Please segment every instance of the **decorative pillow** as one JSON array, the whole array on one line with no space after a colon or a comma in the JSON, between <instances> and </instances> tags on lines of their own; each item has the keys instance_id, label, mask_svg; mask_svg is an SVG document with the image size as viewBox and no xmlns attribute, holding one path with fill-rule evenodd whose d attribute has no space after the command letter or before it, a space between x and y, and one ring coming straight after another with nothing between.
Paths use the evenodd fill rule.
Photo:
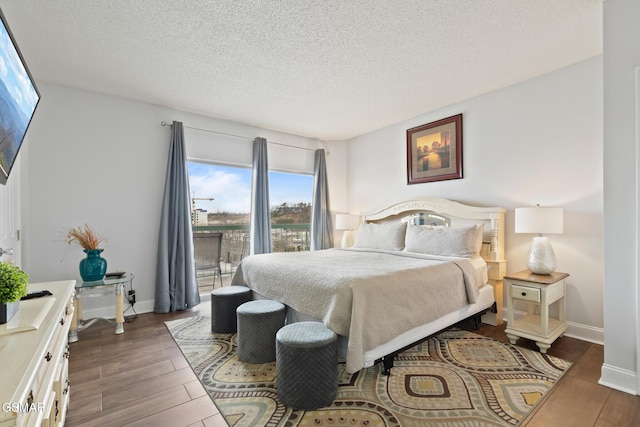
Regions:
<instances>
[{"instance_id":1,"label":"decorative pillow","mask_svg":"<svg viewBox=\"0 0 640 427\"><path fill-rule=\"evenodd\" d=\"M418 226L409 224L406 231L404 251L443 256L466 257L470 257L474 254L475 244L474 238L478 227L474 225L452 228L435 228L422 226Z\"/></svg>"},{"instance_id":2,"label":"decorative pillow","mask_svg":"<svg viewBox=\"0 0 640 427\"><path fill-rule=\"evenodd\" d=\"M406 223L379 224L373 223L362 223L356 234L353 247L356 248L382 249L391 250L402 250L405 243Z\"/></svg>"},{"instance_id":3,"label":"decorative pillow","mask_svg":"<svg viewBox=\"0 0 640 427\"><path fill-rule=\"evenodd\" d=\"M482 249L483 240L484 236L484 223L483 223L476 225L476 229L474 235L473 251L473 255L476 255L480 253Z\"/></svg>"}]
</instances>

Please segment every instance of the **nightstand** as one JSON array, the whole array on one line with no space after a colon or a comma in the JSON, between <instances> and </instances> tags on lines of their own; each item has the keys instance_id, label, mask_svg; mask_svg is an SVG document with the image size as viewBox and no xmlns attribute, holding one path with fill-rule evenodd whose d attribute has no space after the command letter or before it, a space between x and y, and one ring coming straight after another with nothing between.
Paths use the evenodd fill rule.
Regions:
<instances>
[{"instance_id":1,"label":"nightstand","mask_svg":"<svg viewBox=\"0 0 640 427\"><path fill-rule=\"evenodd\" d=\"M535 341L541 353L545 353L555 340L566 332L567 328L565 313L565 279L570 275L566 273L556 272L546 275L540 275L532 273L528 270L506 275L504 281L507 288L507 304L508 314L505 332L511 343L515 344L519 336ZM528 313L515 321L513 305L515 300L528 302ZM549 306L554 303L558 304L558 318L549 318ZM534 309L539 306L539 314L534 314Z\"/></svg>"}]
</instances>

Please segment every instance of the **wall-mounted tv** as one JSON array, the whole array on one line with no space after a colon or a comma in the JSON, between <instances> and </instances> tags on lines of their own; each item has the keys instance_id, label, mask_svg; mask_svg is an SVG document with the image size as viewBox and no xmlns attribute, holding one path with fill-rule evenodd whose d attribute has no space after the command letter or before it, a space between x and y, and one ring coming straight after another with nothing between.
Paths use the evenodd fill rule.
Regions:
<instances>
[{"instance_id":1,"label":"wall-mounted tv","mask_svg":"<svg viewBox=\"0 0 640 427\"><path fill-rule=\"evenodd\" d=\"M38 91L10 30L4 15L0 9L1 24L0 29L0 184L6 184L8 178L17 156L40 98Z\"/></svg>"}]
</instances>

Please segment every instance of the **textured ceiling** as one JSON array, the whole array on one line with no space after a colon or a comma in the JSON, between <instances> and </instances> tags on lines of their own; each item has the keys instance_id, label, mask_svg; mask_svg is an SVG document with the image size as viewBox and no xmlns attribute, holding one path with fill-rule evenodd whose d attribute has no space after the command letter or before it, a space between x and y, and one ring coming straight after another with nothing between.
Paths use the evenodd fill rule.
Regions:
<instances>
[{"instance_id":1,"label":"textured ceiling","mask_svg":"<svg viewBox=\"0 0 640 427\"><path fill-rule=\"evenodd\" d=\"M346 139L602 54L602 0L283 0L279 1L253 0L187 1L173 0L0 0L0 5L35 79L134 99L186 111L323 140Z\"/></svg>"}]
</instances>

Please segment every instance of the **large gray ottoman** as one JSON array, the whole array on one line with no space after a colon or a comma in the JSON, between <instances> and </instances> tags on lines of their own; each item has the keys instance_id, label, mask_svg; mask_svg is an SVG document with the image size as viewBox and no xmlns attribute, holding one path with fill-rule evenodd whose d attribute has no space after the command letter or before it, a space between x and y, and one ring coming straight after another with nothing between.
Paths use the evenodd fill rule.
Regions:
<instances>
[{"instance_id":1,"label":"large gray ottoman","mask_svg":"<svg viewBox=\"0 0 640 427\"><path fill-rule=\"evenodd\" d=\"M284 324L286 313L286 309L285 305L276 301L268 300L255 300L240 305L237 309L237 342L238 350L237 352L239 360L248 363L266 363L276 360L275 341L276 333Z\"/></svg>"},{"instance_id":2,"label":"large gray ottoman","mask_svg":"<svg viewBox=\"0 0 640 427\"><path fill-rule=\"evenodd\" d=\"M250 288L243 286L228 286L215 289L211 292L211 330L215 333L235 333L237 329L236 309L242 304L252 300L252 292Z\"/></svg>"},{"instance_id":3,"label":"large gray ottoman","mask_svg":"<svg viewBox=\"0 0 640 427\"><path fill-rule=\"evenodd\" d=\"M338 389L337 335L320 322L300 322L286 325L276 333L276 384L279 400L284 404L295 409L307 410L316 409L330 405L336 397Z\"/></svg>"}]
</instances>

